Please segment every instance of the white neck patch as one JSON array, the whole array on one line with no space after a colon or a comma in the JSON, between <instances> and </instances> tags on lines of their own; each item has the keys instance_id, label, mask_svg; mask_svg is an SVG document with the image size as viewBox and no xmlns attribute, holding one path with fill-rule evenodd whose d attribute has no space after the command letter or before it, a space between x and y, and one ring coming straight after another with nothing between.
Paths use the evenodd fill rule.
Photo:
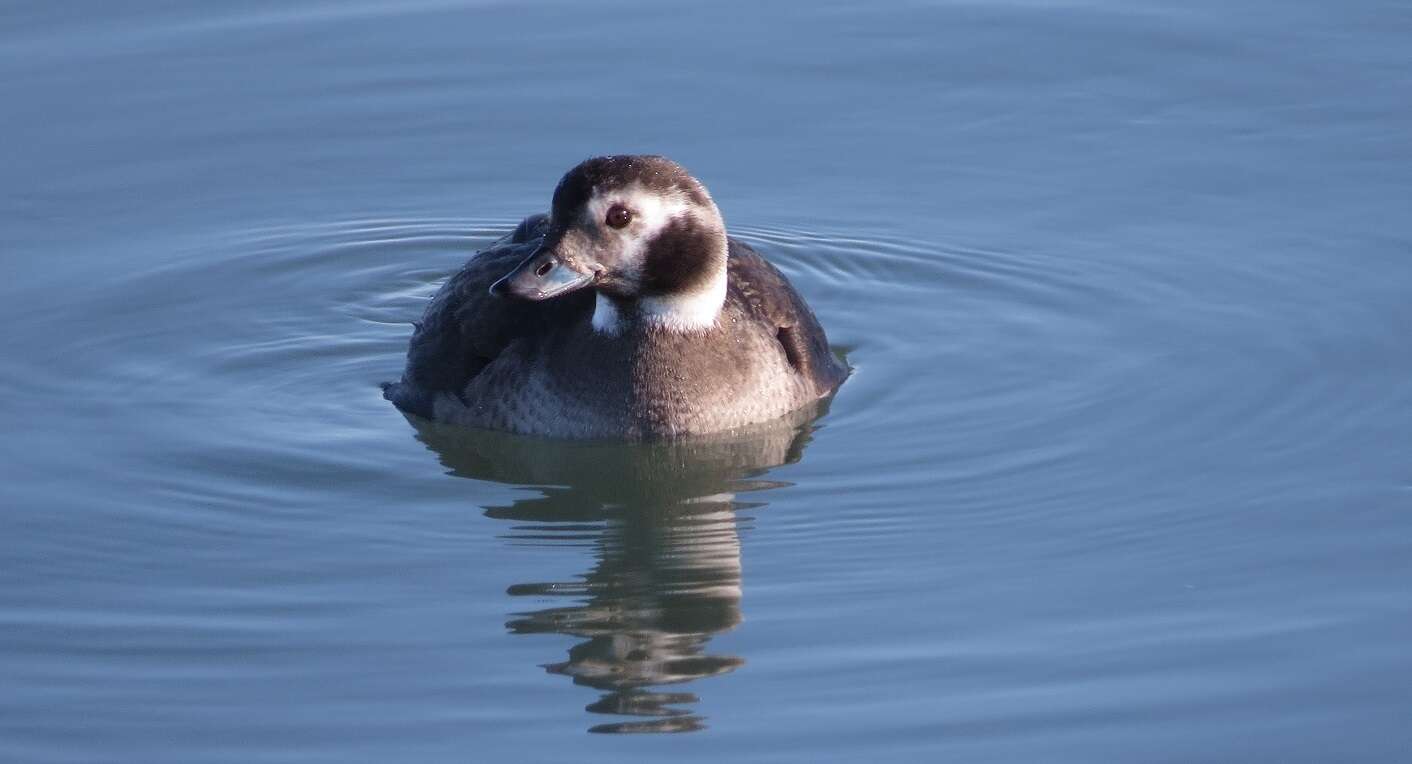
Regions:
<instances>
[{"instance_id":1,"label":"white neck patch","mask_svg":"<svg viewBox=\"0 0 1412 764\"><path fill-rule=\"evenodd\" d=\"M703 331L715 326L726 295L727 277L724 267L711 283L699 290L690 293L642 298L636 301L636 313L625 316L613 299L598 292L592 317L592 327L598 333L615 336L621 334L635 318L646 325L678 333L687 333Z\"/></svg>"},{"instance_id":2,"label":"white neck patch","mask_svg":"<svg viewBox=\"0 0 1412 764\"><path fill-rule=\"evenodd\" d=\"M592 325L594 330L600 334L615 335L621 334L625 327L625 322L613 300L601 293L597 293L594 311L592 317Z\"/></svg>"},{"instance_id":3,"label":"white neck patch","mask_svg":"<svg viewBox=\"0 0 1412 764\"><path fill-rule=\"evenodd\" d=\"M684 333L708 330L716 324L727 292L727 273L724 265L708 285L698 290L687 293L641 298L638 302L639 317L646 323L670 331Z\"/></svg>"}]
</instances>

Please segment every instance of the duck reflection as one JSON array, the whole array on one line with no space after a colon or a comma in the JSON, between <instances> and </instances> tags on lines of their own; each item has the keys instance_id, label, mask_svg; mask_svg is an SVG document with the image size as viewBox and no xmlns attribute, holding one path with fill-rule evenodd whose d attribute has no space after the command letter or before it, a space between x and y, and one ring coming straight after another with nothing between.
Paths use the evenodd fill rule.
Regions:
<instances>
[{"instance_id":1,"label":"duck reflection","mask_svg":"<svg viewBox=\"0 0 1412 764\"><path fill-rule=\"evenodd\" d=\"M726 438L643 444L557 442L414 421L420 439L432 449L452 474L534 488L536 494L503 506L487 507L486 515L515 523L509 537L518 544L591 544L597 561L579 581L522 583L508 589L511 597L562 598L565 604L515 614L506 625L515 634L564 634L578 639L564 660L544 665L547 671L601 692L599 699L586 707L589 712L634 718L592 726L590 732L680 732L701 729L705 719L691 709L699 697L684 688L697 680L731 672L744 664L744 658L711 651L710 640L741 623L742 582L738 510L762 503L741 501L740 496L784 484L762 479L767 469L798 460L810 436L814 410L789 421Z\"/></svg>"}]
</instances>

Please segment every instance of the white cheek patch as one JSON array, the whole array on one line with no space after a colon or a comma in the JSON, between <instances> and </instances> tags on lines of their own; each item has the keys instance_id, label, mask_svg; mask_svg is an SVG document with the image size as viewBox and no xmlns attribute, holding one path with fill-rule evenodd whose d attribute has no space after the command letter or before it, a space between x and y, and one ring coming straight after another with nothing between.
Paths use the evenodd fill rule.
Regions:
<instances>
[{"instance_id":1,"label":"white cheek patch","mask_svg":"<svg viewBox=\"0 0 1412 764\"><path fill-rule=\"evenodd\" d=\"M615 204L622 204L634 212L634 219L637 224L626 228L624 232L641 231L649 236L660 230L669 220L687 209L690 203L680 192L660 193L649 191L639 184L603 193L595 192L584 208L589 219L583 222L603 226L607 211Z\"/></svg>"},{"instance_id":2,"label":"white cheek patch","mask_svg":"<svg viewBox=\"0 0 1412 764\"><path fill-rule=\"evenodd\" d=\"M602 194L595 194L585 206L583 224L599 231L604 235L622 237L627 247L623 257L625 261L640 261L645 249L645 243L651 240L669 224L671 220L687 212L691 205L681 193L660 194L648 191L638 183L626 188ZM621 230L612 229L605 224L607 211L616 204L621 204L634 212L633 223Z\"/></svg>"},{"instance_id":3,"label":"white cheek patch","mask_svg":"<svg viewBox=\"0 0 1412 764\"><path fill-rule=\"evenodd\" d=\"M676 218L693 214L691 203L680 193L661 194L649 192L638 184L601 195L595 194L584 207L584 225L604 236L621 236L620 260L614 265L620 277L634 281L640 279L648 244ZM726 294L726 274L723 257L721 270L710 282L693 292L644 298L638 300L638 316L646 323L670 331L683 332L698 331L714 326ZM612 300L599 294L591 325L600 333L615 335L622 332L629 317L623 316ZM633 223L621 230L612 229L604 223L608 210L615 204L621 204L634 211Z\"/></svg>"}]
</instances>

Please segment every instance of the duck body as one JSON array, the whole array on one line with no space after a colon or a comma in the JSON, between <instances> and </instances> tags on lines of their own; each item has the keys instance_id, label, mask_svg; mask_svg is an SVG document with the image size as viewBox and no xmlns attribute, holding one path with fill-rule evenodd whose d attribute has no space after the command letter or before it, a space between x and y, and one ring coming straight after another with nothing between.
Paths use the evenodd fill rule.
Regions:
<instances>
[{"instance_id":1,"label":"duck body","mask_svg":"<svg viewBox=\"0 0 1412 764\"><path fill-rule=\"evenodd\" d=\"M554 214L530 216L511 233L478 254L444 284L429 303L413 335L402 380L385 387L385 396L402 410L431 420L524 434L577 439L657 439L718 433L778 419L819 403L834 392L848 372L833 354L818 320L786 278L748 245L728 237L703 187L672 162L658 157L607 157L589 161L570 171L555 193ZM622 222L618 202L629 210L626 236L596 219ZM653 207L655 197L668 199L666 214Z\"/></svg>"}]
</instances>

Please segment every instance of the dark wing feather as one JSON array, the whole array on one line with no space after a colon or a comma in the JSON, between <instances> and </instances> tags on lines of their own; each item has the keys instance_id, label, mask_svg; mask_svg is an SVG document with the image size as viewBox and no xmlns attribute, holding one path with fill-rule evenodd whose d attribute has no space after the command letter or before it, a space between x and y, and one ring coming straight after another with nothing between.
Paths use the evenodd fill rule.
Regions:
<instances>
[{"instance_id":1,"label":"dark wing feather","mask_svg":"<svg viewBox=\"0 0 1412 764\"><path fill-rule=\"evenodd\" d=\"M569 321L569 314L591 310L591 291L540 303L493 297L488 288L532 253L539 244L547 227L547 215L537 215L526 218L514 231L477 254L445 282L427 306L410 340L406 366L401 381L385 386L385 396L402 410L430 418L432 402L437 394L445 392L460 396L468 382L517 338L535 332L548 321Z\"/></svg>"},{"instance_id":2,"label":"dark wing feather","mask_svg":"<svg viewBox=\"0 0 1412 764\"><path fill-rule=\"evenodd\" d=\"M737 303L753 318L776 328L776 336L790 364L799 372L811 380L821 395L831 391L843 382L848 373L846 367L833 355L824 332L812 311L783 274L748 245L731 237L729 241L728 274L728 299Z\"/></svg>"}]
</instances>

